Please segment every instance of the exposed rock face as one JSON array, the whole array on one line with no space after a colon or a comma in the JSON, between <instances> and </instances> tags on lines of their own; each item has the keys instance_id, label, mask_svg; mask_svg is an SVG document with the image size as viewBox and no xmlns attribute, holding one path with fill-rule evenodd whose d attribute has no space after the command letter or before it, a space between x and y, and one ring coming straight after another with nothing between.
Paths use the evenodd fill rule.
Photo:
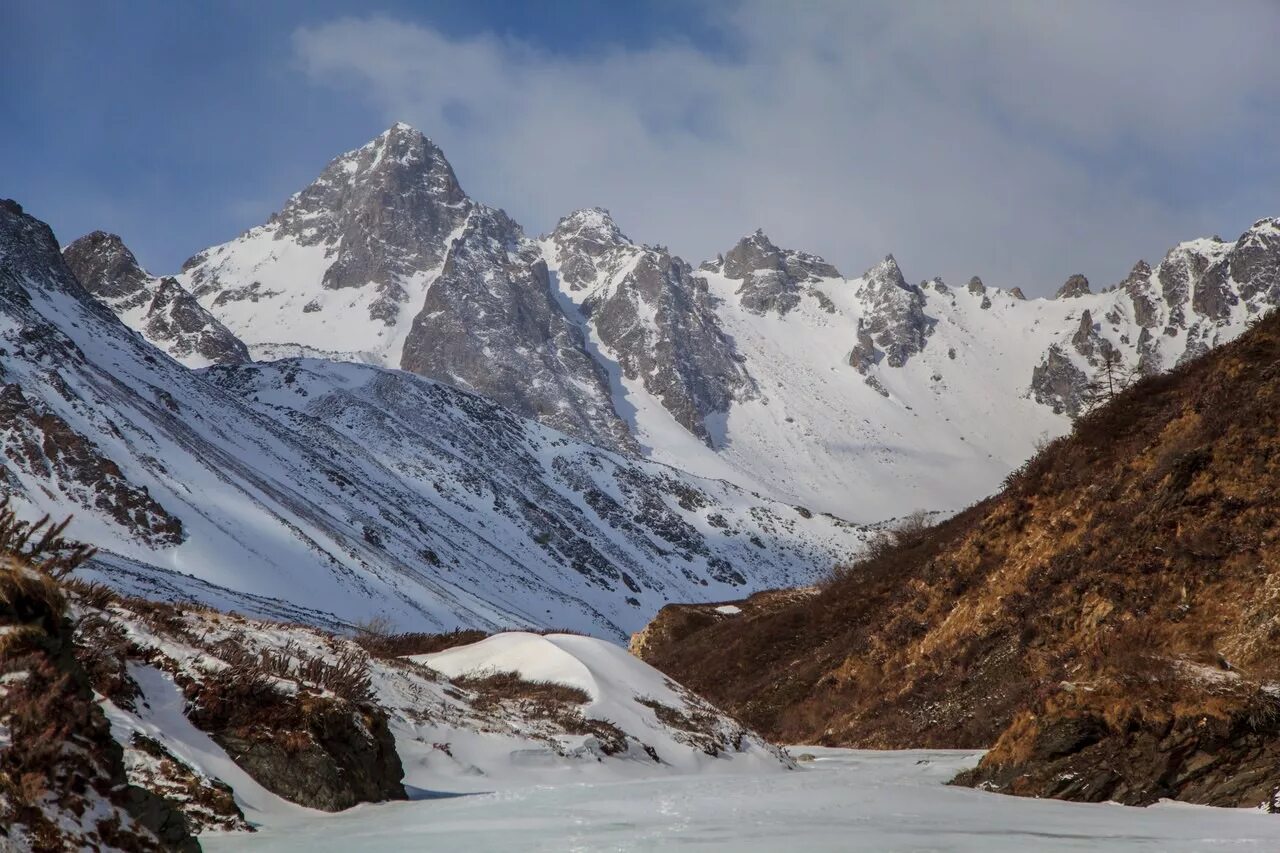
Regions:
<instances>
[{"instance_id":1,"label":"exposed rock face","mask_svg":"<svg viewBox=\"0 0 1280 853\"><path fill-rule=\"evenodd\" d=\"M717 269L728 278L743 280L739 290L742 305L750 311L761 314L773 311L784 315L796 306L804 293L812 291L804 285L827 278L839 278L839 271L819 257L807 253L781 249L772 243L761 229L743 239L723 257Z\"/></svg>"},{"instance_id":2,"label":"exposed rock face","mask_svg":"<svg viewBox=\"0 0 1280 853\"><path fill-rule=\"evenodd\" d=\"M476 205L462 233L454 244L437 282L429 291L405 341L401 368L483 394L515 411L598 445L630 450L635 444L612 406L606 373L586 351L582 329L564 314L553 295L546 266L533 244L523 241L519 228L504 212Z\"/></svg>"},{"instance_id":3,"label":"exposed rock face","mask_svg":"<svg viewBox=\"0 0 1280 853\"><path fill-rule=\"evenodd\" d=\"M707 426L709 416L726 412L734 401L747 398L755 393L754 383L735 353L731 342L719 328L704 281L694 276L687 263L662 251L646 250L613 292L596 294L583 303L600 338L615 354L626 377L640 381L687 430L710 444L715 440Z\"/></svg>"},{"instance_id":4,"label":"exposed rock face","mask_svg":"<svg viewBox=\"0 0 1280 853\"><path fill-rule=\"evenodd\" d=\"M1042 362L1033 369L1030 392L1037 401L1052 408L1056 412L1074 416L1082 410L1085 403L1086 393L1090 379L1089 375L1074 364L1057 345L1051 345Z\"/></svg>"},{"instance_id":5,"label":"exposed rock face","mask_svg":"<svg viewBox=\"0 0 1280 853\"><path fill-rule=\"evenodd\" d=\"M1155 328L1157 324L1156 302L1151 290L1152 269L1146 262L1139 260L1124 281L1120 283L1119 289L1129 296L1133 306L1133 316L1136 323L1143 329Z\"/></svg>"},{"instance_id":6,"label":"exposed rock face","mask_svg":"<svg viewBox=\"0 0 1280 853\"><path fill-rule=\"evenodd\" d=\"M187 829L195 835L209 831L253 831L236 802L232 788L220 779L208 777L174 754L159 740L135 731L127 743L123 743L125 768L130 784L158 795L156 800L176 805L182 812L171 811L167 820L183 819Z\"/></svg>"},{"instance_id":7,"label":"exposed rock face","mask_svg":"<svg viewBox=\"0 0 1280 853\"><path fill-rule=\"evenodd\" d=\"M1086 277L1080 274L1074 274L1068 278L1055 294L1055 299L1076 298L1082 296L1089 295L1091 292L1089 283Z\"/></svg>"},{"instance_id":8,"label":"exposed rock face","mask_svg":"<svg viewBox=\"0 0 1280 853\"><path fill-rule=\"evenodd\" d=\"M1091 802L1112 801L1140 807L1170 799L1221 807L1261 808L1272 813L1280 811L1280 783L1274 771L1280 759L1280 731L1273 714L1274 700L1259 692L1222 716L1191 714L1116 729L1100 713L1089 711L1071 715L1051 714L1023 738L1032 744L1022 761L990 761L960 775L954 783L1019 795Z\"/></svg>"},{"instance_id":9,"label":"exposed rock face","mask_svg":"<svg viewBox=\"0 0 1280 853\"><path fill-rule=\"evenodd\" d=\"M1247 301L1259 298L1272 305L1280 303L1280 218L1266 218L1258 221L1236 242L1230 254L1229 267L1230 279L1240 283L1239 296Z\"/></svg>"},{"instance_id":10,"label":"exposed rock face","mask_svg":"<svg viewBox=\"0 0 1280 853\"><path fill-rule=\"evenodd\" d=\"M275 726L271 736L256 730L216 731L211 735L239 765L265 788L294 803L326 811L339 811L361 803L403 799L407 798L400 780L405 776L383 709L370 706L358 708L343 702L317 702L305 709L305 719L286 730ZM290 730L304 741L300 746L284 741L279 736ZM293 697L283 697L282 702L297 703Z\"/></svg>"},{"instance_id":11,"label":"exposed rock face","mask_svg":"<svg viewBox=\"0 0 1280 853\"><path fill-rule=\"evenodd\" d=\"M559 257L558 273L562 286L574 292L594 288L599 282L611 279L633 255L628 249L634 245L615 223L608 210L599 207L577 211L561 219L549 237L558 249Z\"/></svg>"},{"instance_id":12,"label":"exposed rock face","mask_svg":"<svg viewBox=\"0 0 1280 853\"><path fill-rule=\"evenodd\" d=\"M1071 338L1074 349L1086 359L1090 365L1096 365L1110 353L1114 353L1115 349L1108 339L1100 335L1098 326L1094 321L1091 311L1087 309L1081 312L1078 328Z\"/></svg>"},{"instance_id":13,"label":"exposed rock face","mask_svg":"<svg viewBox=\"0 0 1280 853\"><path fill-rule=\"evenodd\" d=\"M571 299L577 302L590 329L629 380L641 383L681 425L710 445L716 440L707 423L709 417L726 412L734 401L750 398L756 393L755 385L719 324L704 278L697 277L689 265L660 247L642 247L630 242L601 209L577 212L562 220L549 237Z\"/></svg>"},{"instance_id":14,"label":"exposed rock face","mask_svg":"<svg viewBox=\"0 0 1280 853\"><path fill-rule=\"evenodd\" d=\"M246 346L201 305L172 277L157 278L146 273L118 236L96 231L75 241L63 250L66 263L83 287L118 315L126 323L177 359L191 366L241 363L251 360Z\"/></svg>"},{"instance_id":15,"label":"exposed rock face","mask_svg":"<svg viewBox=\"0 0 1280 853\"><path fill-rule=\"evenodd\" d=\"M119 236L101 231L95 231L74 241L63 250L64 260L83 287L117 312L137 308L149 302L153 279L141 267L133 254L124 244Z\"/></svg>"},{"instance_id":16,"label":"exposed rock face","mask_svg":"<svg viewBox=\"0 0 1280 853\"><path fill-rule=\"evenodd\" d=\"M859 320L857 340L849 359L850 364L864 373L883 358L888 367L902 367L910 357L922 351L935 324L925 313L926 300L920 288L907 285L894 258L890 255L862 275L863 283L859 295L866 306L866 315Z\"/></svg>"}]
</instances>

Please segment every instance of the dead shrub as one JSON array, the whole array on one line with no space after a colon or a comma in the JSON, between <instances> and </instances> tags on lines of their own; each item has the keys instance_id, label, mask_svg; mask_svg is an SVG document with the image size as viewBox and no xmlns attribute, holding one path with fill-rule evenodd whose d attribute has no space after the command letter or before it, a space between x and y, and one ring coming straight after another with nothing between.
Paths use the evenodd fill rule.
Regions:
<instances>
[{"instance_id":1,"label":"dead shrub","mask_svg":"<svg viewBox=\"0 0 1280 853\"><path fill-rule=\"evenodd\" d=\"M483 631L471 629L458 629L450 632L440 633L429 633L415 632L383 635L367 633L359 633L351 639L372 656L381 659L404 657L435 653L458 646L471 644L487 638L488 634Z\"/></svg>"},{"instance_id":2,"label":"dead shrub","mask_svg":"<svg viewBox=\"0 0 1280 853\"><path fill-rule=\"evenodd\" d=\"M87 545L67 540L62 535L71 520L70 516L55 525L47 515L34 522L25 522L18 519L16 513L11 507L10 497L6 495L0 502L0 553L24 561L33 568L55 579L63 579L95 554L97 550Z\"/></svg>"},{"instance_id":3,"label":"dead shrub","mask_svg":"<svg viewBox=\"0 0 1280 853\"><path fill-rule=\"evenodd\" d=\"M490 710L506 701L530 702L550 706L582 705L591 701L590 695L580 688L549 681L533 681L522 678L518 673L510 671L495 671L467 675L452 680L454 684L477 694L476 707L482 710Z\"/></svg>"}]
</instances>

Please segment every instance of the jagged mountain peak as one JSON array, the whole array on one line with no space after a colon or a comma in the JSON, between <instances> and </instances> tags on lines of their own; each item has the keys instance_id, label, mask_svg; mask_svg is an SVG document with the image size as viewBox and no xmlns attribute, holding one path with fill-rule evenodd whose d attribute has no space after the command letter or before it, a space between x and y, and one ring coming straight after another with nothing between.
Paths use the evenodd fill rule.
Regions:
<instances>
[{"instance_id":1,"label":"jagged mountain peak","mask_svg":"<svg viewBox=\"0 0 1280 853\"><path fill-rule=\"evenodd\" d=\"M1141 259L1136 262L1127 276L1116 286L1121 289L1134 293L1146 286L1152 274L1152 268L1147 261Z\"/></svg>"},{"instance_id":2,"label":"jagged mountain peak","mask_svg":"<svg viewBox=\"0 0 1280 853\"><path fill-rule=\"evenodd\" d=\"M264 224L229 242L203 251L184 264L181 280L197 299L251 346L288 347L304 353L349 353L358 359L398 366L405 336L431 282L440 273L450 249L479 207L465 195L444 153L420 131L399 122L369 142L332 160L311 184L291 197L283 209ZM503 234L482 234L472 227L476 239L505 239L511 228L499 227ZM478 218L497 223L500 218L481 211ZM271 324L262 324L262 316L272 316Z\"/></svg>"},{"instance_id":3,"label":"jagged mountain peak","mask_svg":"<svg viewBox=\"0 0 1280 853\"><path fill-rule=\"evenodd\" d=\"M141 267L132 253L119 235L101 230L95 230L73 241L64 248L64 252L70 252L73 248L79 251L90 251L118 256L135 266Z\"/></svg>"},{"instance_id":4,"label":"jagged mountain peak","mask_svg":"<svg viewBox=\"0 0 1280 853\"><path fill-rule=\"evenodd\" d=\"M397 121L380 135L387 136L400 133L405 133L422 135L420 131L408 123L401 121Z\"/></svg>"},{"instance_id":5,"label":"jagged mountain peak","mask_svg":"<svg viewBox=\"0 0 1280 853\"><path fill-rule=\"evenodd\" d=\"M337 160L349 160L361 152L371 151L383 153L383 157L370 162L369 166L385 168L393 168L397 166L411 167L419 163L431 164L430 160L418 157L419 152L432 154L434 158L447 164L447 160L439 146L434 143L432 139L416 128L404 122L397 122L363 145L340 156Z\"/></svg>"},{"instance_id":6,"label":"jagged mountain peak","mask_svg":"<svg viewBox=\"0 0 1280 853\"><path fill-rule=\"evenodd\" d=\"M382 181L381 175L389 173L397 175L396 182L405 184L400 190L425 189L438 197L441 203L455 205L464 203L467 199L444 152L423 133L405 123L397 123L369 142L332 160L312 184L294 196L280 217L287 220L292 206L309 208L314 201L331 199L330 187Z\"/></svg>"},{"instance_id":7,"label":"jagged mountain peak","mask_svg":"<svg viewBox=\"0 0 1280 853\"><path fill-rule=\"evenodd\" d=\"M1083 274L1072 274L1064 283L1055 294L1054 299L1078 298L1092 293L1088 279Z\"/></svg>"},{"instance_id":8,"label":"jagged mountain peak","mask_svg":"<svg viewBox=\"0 0 1280 853\"><path fill-rule=\"evenodd\" d=\"M96 230L73 241L63 251L64 258L82 286L97 298L108 301L131 298L144 291L151 277L141 266L132 252L118 235Z\"/></svg>"},{"instance_id":9,"label":"jagged mountain peak","mask_svg":"<svg viewBox=\"0 0 1280 853\"><path fill-rule=\"evenodd\" d=\"M769 238L763 228L758 228L743 237L738 243L739 246L746 245L756 246L769 249L778 250L779 247Z\"/></svg>"},{"instance_id":10,"label":"jagged mountain peak","mask_svg":"<svg viewBox=\"0 0 1280 853\"><path fill-rule=\"evenodd\" d=\"M632 240L622 232L609 211L602 207L591 207L576 210L566 216L562 217L547 238L559 244L563 244L571 240L583 240L602 247L634 244Z\"/></svg>"},{"instance_id":11,"label":"jagged mountain peak","mask_svg":"<svg viewBox=\"0 0 1280 853\"><path fill-rule=\"evenodd\" d=\"M776 271L781 274L786 286L793 288L801 283L839 277L839 272L819 256L805 252L781 248L770 239L761 227L745 236L727 253L720 257L715 264L704 264L703 268L709 271L718 271L732 279L746 279L755 273ZM777 282L771 282L771 287L776 288Z\"/></svg>"},{"instance_id":12,"label":"jagged mountain peak","mask_svg":"<svg viewBox=\"0 0 1280 853\"><path fill-rule=\"evenodd\" d=\"M892 284L899 288L907 290L911 289L907 283L900 267L893 254L887 254L881 261L871 267L862 275L862 279L869 284L879 285Z\"/></svg>"}]
</instances>

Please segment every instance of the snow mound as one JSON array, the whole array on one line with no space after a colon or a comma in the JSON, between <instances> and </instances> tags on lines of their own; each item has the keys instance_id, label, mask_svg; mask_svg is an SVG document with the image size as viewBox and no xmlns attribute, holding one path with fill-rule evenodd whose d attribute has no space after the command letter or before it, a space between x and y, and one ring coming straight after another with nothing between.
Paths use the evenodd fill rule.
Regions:
<instances>
[{"instance_id":1,"label":"snow mound","mask_svg":"<svg viewBox=\"0 0 1280 853\"><path fill-rule=\"evenodd\" d=\"M591 699L580 710L587 719L610 722L640 748L629 751L646 772L662 771L703 772L724 769L780 769L792 766L789 757L643 661L607 641L579 635L512 632L494 635L474 644L409 658L451 679L477 678L497 673L514 673L529 682L549 682L583 690Z\"/></svg>"},{"instance_id":2,"label":"snow mound","mask_svg":"<svg viewBox=\"0 0 1280 853\"><path fill-rule=\"evenodd\" d=\"M453 648L442 652L411 657L413 661L424 664L449 678L481 674L487 671L515 672L528 681L548 681L582 689L598 701L601 695L600 687L591 670L584 662L557 642L567 639L572 635L541 635L525 632L512 632L495 635L473 644Z\"/></svg>"}]
</instances>

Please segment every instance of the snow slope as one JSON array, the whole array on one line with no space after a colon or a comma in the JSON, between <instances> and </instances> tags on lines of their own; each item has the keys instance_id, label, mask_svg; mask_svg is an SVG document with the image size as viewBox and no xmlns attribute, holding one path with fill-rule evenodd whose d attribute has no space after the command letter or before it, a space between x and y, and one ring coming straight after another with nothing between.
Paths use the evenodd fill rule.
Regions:
<instances>
[{"instance_id":1,"label":"snow slope","mask_svg":"<svg viewBox=\"0 0 1280 853\"><path fill-rule=\"evenodd\" d=\"M69 533L104 550L96 575L126 587L225 602L256 612L331 623L384 616L403 629L556 625L622 640L667 601L738 597L758 588L806 582L859 547L865 532L834 518L816 515L713 481L596 449L515 415L484 399L410 374L358 365L303 360L190 371L151 346L84 291L68 271L48 228L7 202L0 209L0 344L4 349L0 436L6 487L30 514L76 515Z\"/></svg>"}]
</instances>

